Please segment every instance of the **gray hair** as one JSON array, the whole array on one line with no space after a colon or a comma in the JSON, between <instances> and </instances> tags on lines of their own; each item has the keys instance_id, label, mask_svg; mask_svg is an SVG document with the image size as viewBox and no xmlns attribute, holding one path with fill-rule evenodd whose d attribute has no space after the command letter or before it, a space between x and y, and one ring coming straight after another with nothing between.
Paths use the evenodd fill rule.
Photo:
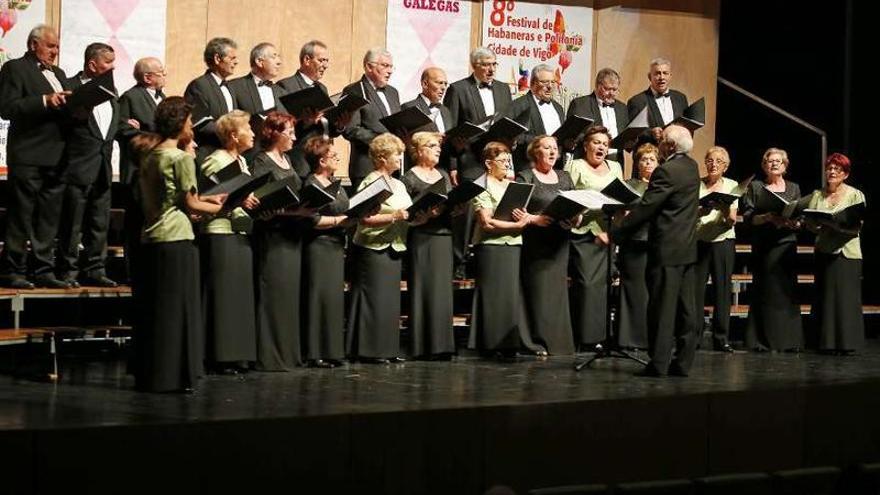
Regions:
<instances>
[{"instance_id":1,"label":"gray hair","mask_svg":"<svg viewBox=\"0 0 880 495\"><path fill-rule=\"evenodd\" d=\"M251 67L255 66L257 60L266 58L268 54L269 48L276 48L272 43L266 42L261 42L252 48L250 55L250 65Z\"/></svg>"},{"instance_id":2,"label":"gray hair","mask_svg":"<svg viewBox=\"0 0 880 495\"><path fill-rule=\"evenodd\" d=\"M363 60L363 64L372 63L376 62L379 58L383 56L392 57L391 53L385 48L370 48L365 54Z\"/></svg>"},{"instance_id":3,"label":"gray hair","mask_svg":"<svg viewBox=\"0 0 880 495\"><path fill-rule=\"evenodd\" d=\"M161 61L157 58L153 57L140 58L134 65L133 72L133 77L138 83L142 82L145 75L152 72L156 71L158 65L161 65Z\"/></svg>"},{"instance_id":4,"label":"gray hair","mask_svg":"<svg viewBox=\"0 0 880 495\"><path fill-rule=\"evenodd\" d=\"M210 40L206 45L203 56L203 60L208 67L213 67L215 55L221 58L225 56L230 48L237 49L237 44L231 39L223 37L218 37Z\"/></svg>"},{"instance_id":5,"label":"gray hair","mask_svg":"<svg viewBox=\"0 0 880 495\"><path fill-rule=\"evenodd\" d=\"M530 77L530 84L534 83L536 79L539 72L547 72L554 73L554 68L548 64L542 63L537 65L532 69Z\"/></svg>"},{"instance_id":6,"label":"gray hair","mask_svg":"<svg viewBox=\"0 0 880 495\"><path fill-rule=\"evenodd\" d=\"M614 69L606 67L600 70L597 74L595 80L595 85L597 86L601 83L605 81L610 79L615 80L620 84L620 76Z\"/></svg>"},{"instance_id":7,"label":"gray hair","mask_svg":"<svg viewBox=\"0 0 880 495\"><path fill-rule=\"evenodd\" d=\"M496 54L490 49L485 47L478 47L471 51L469 59L470 59L470 64L474 65L480 62L481 60L489 58L496 58Z\"/></svg>"},{"instance_id":8,"label":"gray hair","mask_svg":"<svg viewBox=\"0 0 880 495\"><path fill-rule=\"evenodd\" d=\"M667 59L660 57L658 57L651 60L649 67L650 68L655 67L653 66L665 65L669 66L670 70L672 69L672 62Z\"/></svg>"},{"instance_id":9,"label":"gray hair","mask_svg":"<svg viewBox=\"0 0 880 495\"><path fill-rule=\"evenodd\" d=\"M27 39L27 45L29 49L31 44L31 43L37 40L42 40L43 36L48 32L58 33L54 27L46 24L39 24L32 29L29 33Z\"/></svg>"},{"instance_id":10,"label":"gray hair","mask_svg":"<svg viewBox=\"0 0 880 495\"><path fill-rule=\"evenodd\" d=\"M693 148L693 139L688 129L682 126L676 125L671 125L663 131L663 140L668 144L670 144L675 153L689 153Z\"/></svg>"},{"instance_id":11,"label":"gray hair","mask_svg":"<svg viewBox=\"0 0 880 495\"><path fill-rule=\"evenodd\" d=\"M314 57L315 53L315 48L318 47L324 48L325 50L329 47L321 41L317 40L311 40L303 45L300 51L299 56L299 60L301 63L305 60L305 56Z\"/></svg>"}]
</instances>

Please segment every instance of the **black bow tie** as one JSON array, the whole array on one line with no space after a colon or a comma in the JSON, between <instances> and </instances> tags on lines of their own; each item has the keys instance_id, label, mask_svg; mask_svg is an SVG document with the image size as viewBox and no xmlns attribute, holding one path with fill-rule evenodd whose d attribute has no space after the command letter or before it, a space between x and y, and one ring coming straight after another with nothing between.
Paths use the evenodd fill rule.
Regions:
<instances>
[{"instance_id":1,"label":"black bow tie","mask_svg":"<svg viewBox=\"0 0 880 495\"><path fill-rule=\"evenodd\" d=\"M220 87L227 87L227 82L226 80L222 80L219 84Z\"/></svg>"},{"instance_id":2,"label":"black bow tie","mask_svg":"<svg viewBox=\"0 0 880 495\"><path fill-rule=\"evenodd\" d=\"M159 89L155 91L155 98L158 99L164 99L165 97L165 96L164 92L160 89Z\"/></svg>"},{"instance_id":3,"label":"black bow tie","mask_svg":"<svg viewBox=\"0 0 880 495\"><path fill-rule=\"evenodd\" d=\"M614 105L614 103L611 103L601 102L601 106L604 107L613 107Z\"/></svg>"},{"instance_id":4,"label":"black bow tie","mask_svg":"<svg viewBox=\"0 0 880 495\"><path fill-rule=\"evenodd\" d=\"M44 64L40 62L38 64L38 68L42 71L47 71L45 70L52 71L52 66Z\"/></svg>"},{"instance_id":5,"label":"black bow tie","mask_svg":"<svg viewBox=\"0 0 880 495\"><path fill-rule=\"evenodd\" d=\"M492 88L492 84L487 82L480 82L478 86L479 89L484 89L482 88L490 89Z\"/></svg>"},{"instance_id":6,"label":"black bow tie","mask_svg":"<svg viewBox=\"0 0 880 495\"><path fill-rule=\"evenodd\" d=\"M384 87L377 87L376 90L378 92L384 93L386 91L386 87L382 86Z\"/></svg>"},{"instance_id":7,"label":"black bow tie","mask_svg":"<svg viewBox=\"0 0 880 495\"><path fill-rule=\"evenodd\" d=\"M659 94L655 94L655 99L663 98L668 97L670 96L669 92L665 92L667 93Z\"/></svg>"},{"instance_id":8,"label":"black bow tie","mask_svg":"<svg viewBox=\"0 0 880 495\"><path fill-rule=\"evenodd\" d=\"M439 108L437 109L439 109L441 105L440 103L431 103L428 105L429 109Z\"/></svg>"},{"instance_id":9,"label":"black bow tie","mask_svg":"<svg viewBox=\"0 0 880 495\"><path fill-rule=\"evenodd\" d=\"M270 87L274 85L274 82L270 80L263 80L258 83L258 86L266 86Z\"/></svg>"},{"instance_id":10,"label":"black bow tie","mask_svg":"<svg viewBox=\"0 0 880 495\"><path fill-rule=\"evenodd\" d=\"M541 105L547 105L551 104L551 100L543 101L545 100L538 100L538 104Z\"/></svg>"}]
</instances>

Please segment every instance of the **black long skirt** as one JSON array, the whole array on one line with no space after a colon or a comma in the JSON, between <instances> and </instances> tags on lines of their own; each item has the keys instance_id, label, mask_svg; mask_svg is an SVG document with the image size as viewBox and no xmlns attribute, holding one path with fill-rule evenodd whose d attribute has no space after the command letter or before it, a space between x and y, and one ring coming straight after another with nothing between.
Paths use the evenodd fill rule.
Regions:
<instances>
[{"instance_id":1,"label":"black long skirt","mask_svg":"<svg viewBox=\"0 0 880 495\"><path fill-rule=\"evenodd\" d=\"M355 256L352 280L351 306L349 313L347 339L347 354L353 358L366 358L371 359L399 357L400 351L399 329L400 325L400 300L401 254L389 248L378 251L354 245Z\"/></svg>"},{"instance_id":2,"label":"black long skirt","mask_svg":"<svg viewBox=\"0 0 880 495\"><path fill-rule=\"evenodd\" d=\"M529 327L532 331L534 339L544 345L550 354L565 355L574 353L574 339L569 308L567 271L569 258L569 245L568 232L556 232L548 227L525 232L521 258L521 274L526 311Z\"/></svg>"},{"instance_id":3,"label":"black long skirt","mask_svg":"<svg viewBox=\"0 0 880 495\"><path fill-rule=\"evenodd\" d=\"M754 271L753 285L750 296L750 307L746 332L746 346L750 349L790 350L801 347L803 339L803 329L799 306L796 297L797 276L796 271L796 245L793 241L767 246L756 243L753 247L752 264Z\"/></svg>"},{"instance_id":4,"label":"black long skirt","mask_svg":"<svg viewBox=\"0 0 880 495\"><path fill-rule=\"evenodd\" d=\"M142 245L140 262L143 269L137 288L139 300L143 301L137 338L135 342L134 367L137 389L154 392L179 391L194 387L199 376L203 375L204 335L200 303L199 270L199 252L192 240L162 243L147 243Z\"/></svg>"},{"instance_id":5,"label":"black long skirt","mask_svg":"<svg viewBox=\"0 0 880 495\"><path fill-rule=\"evenodd\" d=\"M344 240L327 236L318 236L306 242L304 270L305 290L303 308L303 324L305 329L307 356L308 360L343 360L344 353Z\"/></svg>"},{"instance_id":6,"label":"black long skirt","mask_svg":"<svg viewBox=\"0 0 880 495\"><path fill-rule=\"evenodd\" d=\"M469 342L470 347L486 351L516 352L523 349L533 353L543 352L544 348L532 341L526 318L520 278L520 246L480 244L475 246L476 264L476 287L474 291Z\"/></svg>"},{"instance_id":7,"label":"black long skirt","mask_svg":"<svg viewBox=\"0 0 880 495\"><path fill-rule=\"evenodd\" d=\"M411 336L410 355L414 357L455 353L453 329L453 248L451 235L423 233L416 229L409 232L408 247L409 260L408 287L410 301L409 328Z\"/></svg>"},{"instance_id":8,"label":"black long skirt","mask_svg":"<svg viewBox=\"0 0 880 495\"><path fill-rule=\"evenodd\" d=\"M620 282L620 299L618 336L618 343L621 347L644 349L648 347L647 317L648 301L648 289L646 279L646 274L648 259L648 243L643 241L633 241L621 246L619 258Z\"/></svg>"},{"instance_id":9,"label":"black long skirt","mask_svg":"<svg viewBox=\"0 0 880 495\"><path fill-rule=\"evenodd\" d=\"M225 363L252 362L256 360L256 338L253 263L251 245L248 236L236 234L229 235L217 234L203 235L200 241L202 268L202 302L204 310L207 341L207 360L211 363Z\"/></svg>"},{"instance_id":10,"label":"black long skirt","mask_svg":"<svg viewBox=\"0 0 880 495\"><path fill-rule=\"evenodd\" d=\"M302 364L302 357L300 341L300 307L301 287L302 243L298 233L290 231L258 227L254 236L255 262L257 274L256 285L256 350L256 369L264 371L285 371Z\"/></svg>"},{"instance_id":11,"label":"black long skirt","mask_svg":"<svg viewBox=\"0 0 880 495\"><path fill-rule=\"evenodd\" d=\"M865 338L865 330L862 309L862 293L861 288L862 262L858 259L848 259L840 255L816 253L816 273L817 299L812 310L812 316L819 328L819 349L835 351L856 351L864 348Z\"/></svg>"},{"instance_id":12,"label":"black long skirt","mask_svg":"<svg viewBox=\"0 0 880 495\"><path fill-rule=\"evenodd\" d=\"M600 246L594 242L595 237L589 233L583 236L573 235L571 240L570 259L571 288L569 292L572 322L578 343L588 345L604 342L605 336L607 303L607 246Z\"/></svg>"},{"instance_id":13,"label":"black long skirt","mask_svg":"<svg viewBox=\"0 0 880 495\"><path fill-rule=\"evenodd\" d=\"M695 269L695 313L697 318L696 327L698 343L702 340L704 320L704 309L706 298L706 291L711 288L713 292L713 308L712 324L713 346L717 349L729 343L731 302L732 297L731 282L735 258L735 239L727 239L719 242L698 242L698 257ZM713 284L709 286L706 282L711 274Z\"/></svg>"}]
</instances>

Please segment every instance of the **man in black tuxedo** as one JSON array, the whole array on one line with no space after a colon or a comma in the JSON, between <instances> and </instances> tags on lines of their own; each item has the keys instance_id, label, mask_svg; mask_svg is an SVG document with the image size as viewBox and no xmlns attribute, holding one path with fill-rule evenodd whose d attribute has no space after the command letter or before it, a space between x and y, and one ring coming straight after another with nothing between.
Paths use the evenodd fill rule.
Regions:
<instances>
[{"instance_id":1,"label":"man in black tuxedo","mask_svg":"<svg viewBox=\"0 0 880 495\"><path fill-rule=\"evenodd\" d=\"M68 288L67 284L54 276L54 243L61 211L64 186L60 181L59 174L65 148L63 126L66 116L63 108L70 93L66 87L67 79L63 71L54 65L59 51L59 39L56 29L46 25L40 25L31 30L27 39L28 52L20 58L6 62L0 70L0 117L10 121L7 143L8 180L9 193L5 242L0 264L0 282L7 287L19 289L32 289L35 285L28 280L28 260L27 241L31 243L31 267L34 281L37 285L55 288Z\"/></svg>"},{"instance_id":2,"label":"man in black tuxedo","mask_svg":"<svg viewBox=\"0 0 880 495\"><path fill-rule=\"evenodd\" d=\"M137 252L140 247L139 237L144 222L139 197L139 164L135 155L129 146L132 138L142 132L155 133L155 114L158 104L164 100L165 96L163 89L166 83L167 72L161 61L154 57L147 57L138 60L134 65L133 76L136 82L134 86L121 95L119 102L119 130L116 135L120 145L120 181L122 186L120 190L123 195L121 202L125 210L124 223L124 234L125 255L129 279L133 282L133 268L136 264Z\"/></svg>"},{"instance_id":3,"label":"man in black tuxedo","mask_svg":"<svg viewBox=\"0 0 880 495\"><path fill-rule=\"evenodd\" d=\"M261 121L260 114L264 115L272 109L287 113L278 98L283 94L283 89L273 81L280 75L282 61L275 46L271 43L263 42L253 47L250 53L250 63L251 71L248 75L228 81L228 86L236 103L236 108L247 112L252 116L251 121L252 129L256 136L253 147L244 154L249 164L261 150L259 134Z\"/></svg>"},{"instance_id":4,"label":"man in black tuxedo","mask_svg":"<svg viewBox=\"0 0 880 495\"><path fill-rule=\"evenodd\" d=\"M464 123L480 124L489 118L506 111L511 104L512 100L509 85L495 80L497 65L496 56L492 50L484 47L478 47L471 52L470 57L472 73L469 77L452 83L447 90L444 99L444 104L451 112L454 127ZM450 173L452 181L456 185L460 179L474 180L487 171L481 158L485 140L478 139L452 159Z\"/></svg>"},{"instance_id":5,"label":"man in black tuxedo","mask_svg":"<svg viewBox=\"0 0 880 495\"><path fill-rule=\"evenodd\" d=\"M552 99L553 92L556 82L553 68L546 64L539 64L531 71L530 84L530 91L515 100L503 115L527 127L527 131L520 135L515 141L516 148L513 154L515 172L530 168L529 160L526 154L527 147L536 136L543 135L551 135L561 126L565 119L564 112L560 104ZM561 168L564 164L560 155L556 167Z\"/></svg>"},{"instance_id":6,"label":"man in black tuxedo","mask_svg":"<svg viewBox=\"0 0 880 495\"><path fill-rule=\"evenodd\" d=\"M687 128L672 124L662 132L660 148L666 159L652 174L647 190L638 204L621 222L612 226L610 237L617 243L634 233L644 222L649 222L649 252L647 278L649 290L648 323L650 362L639 374L643 376L687 375L693 361L697 340L694 300L694 267L697 259L696 230L700 181L698 163L687 155L693 145L693 140ZM676 341L678 350L673 359Z\"/></svg>"},{"instance_id":7,"label":"man in black tuxedo","mask_svg":"<svg viewBox=\"0 0 880 495\"><path fill-rule=\"evenodd\" d=\"M650 130L645 139L639 141L646 141L659 142L662 129L680 116L688 106L687 97L681 92L670 89L669 84L672 76L671 61L661 58L657 58L651 61L648 76L650 87L644 91L631 97L627 103L629 120L634 119L647 105L648 109L648 122Z\"/></svg>"},{"instance_id":8,"label":"man in black tuxedo","mask_svg":"<svg viewBox=\"0 0 880 495\"><path fill-rule=\"evenodd\" d=\"M620 85L620 75L612 68L603 68L596 75L594 93L573 99L569 107L566 118L575 115L592 119L595 125L601 125L608 129L613 139L628 126L629 120L626 104L616 98L618 94ZM582 158L584 153L582 144L583 134L574 142L574 158ZM609 148L608 159L620 162L623 154Z\"/></svg>"},{"instance_id":9,"label":"man in black tuxedo","mask_svg":"<svg viewBox=\"0 0 880 495\"><path fill-rule=\"evenodd\" d=\"M193 122L196 126L197 164L221 145L215 131L216 127L216 119L236 108L236 101L227 85L226 79L233 74L238 63L237 56L237 44L231 39L219 37L210 40L206 46L202 57L208 69L203 75L190 82L185 89L184 96L187 103L193 105ZM214 119L203 125L197 125L203 117L210 117Z\"/></svg>"},{"instance_id":10,"label":"man in black tuxedo","mask_svg":"<svg viewBox=\"0 0 880 495\"><path fill-rule=\"evenodd\" d=\"M365 176L375 169L369 157L369 144L378 135L389 131L379 120L401 110L398 91L388 83L393 70L392 55L386 49L377 48L368 50L363 59L364 74L361 79L345 87L342 93L362 95L370 103L356 111L343 134L351 144L349 172L353 187L356 189Z\"/></svg>"},{"instance_id":11,"label":"man in black tuxedo","mask_svg":"<svg viewBox=\"0 0 880 495\"><path fill-rule=\"evenodd\" d=\"M76 288L80 284L104 287L116 287L116 282L107 277L105 264L110 214L112 174L111 160L113 145L118 127L118 102L113 98L88 109L72 112L66 151L66 163L60 179L65 184L64 203L58 234L58 255L56 259L56 276ZM115 50L109 45L102 43L92 43L85 48L83 71L68 80L69 87L73 90L114 69ZM83 247L82 252L78 249L81 242Z\"/></svg>"},{"instance_id":12,"label":"man in black tuxedo","mask_svg":"<svg viewBox=\"0 0 880 495\"><path fill-rule=\"evenodd\" d=\"M292 164L298 175L303 179L311 172L303 151L303 147L310 137L319 136L325 136L331 138L341 135L353 116L349 113L340 114L336 121L331 123L324 117L323 113L310 109L305 115L298 119L295 125L296 141L293 148L288 152ZM326 86L320 81L329 67L330 61L329 50L326 44L318 40L311 40L302 46L299 56L300 67L293 75L278 82L278 86L283 89L282 94L292 93L317 85L325 94L329 94Z\"/></svg>"},{"instance_id":13,"label":"man in black tuxedo","mask_svg":"<svg viewBox=\"0 0 880 495\"><path fill-rule=\"evenodd\" d=\"M437 132L444 133L452 128L453 122L451 113L447 107L442 104L443 97L448 85L446 73L441 68L431 67L424 70L421 76L421 83L422 91L416 98L401 105L402 110L414 106L430 117L433 122L431 126L435 127ZM445 140L443 144L443 151L438 165L448 171L452 143Z\"/></svg>"}]
</instances>

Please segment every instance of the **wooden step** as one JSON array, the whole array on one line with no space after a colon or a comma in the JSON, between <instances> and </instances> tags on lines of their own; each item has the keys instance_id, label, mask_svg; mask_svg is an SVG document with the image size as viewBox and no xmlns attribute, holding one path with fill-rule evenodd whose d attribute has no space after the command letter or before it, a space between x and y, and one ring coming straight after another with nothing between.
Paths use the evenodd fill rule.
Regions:
<instances>
[{"instance_id":1,"label":"wooden step","mask_svg":"<svg viewBox=\"0 0 880 495\"><path fill-rule=\"evenodd\" d=\"M752 251L752 246L749 244L735 244L735 252L738 254L750 254ZM814 246L810 245L797 245L797 254L813 254L815 250Z\"/></svg>"},{"instance_id":2,"label":"wooden step","mask_svg":"<svg viewBox=\"0 0 880 495\"><path fill-rule=\"evenodd\" d=\"M731 316L736 317L748 317L749 305L733 305L731 308ZM862 315L880 315L880 305L862 305ZM806 304L804 305L800 305L800 313L803 315L809 315L811 310L811 305ZM714 309L711 305L704 307L705 313L711 315Z\"/></svg>"}]
</instances>

